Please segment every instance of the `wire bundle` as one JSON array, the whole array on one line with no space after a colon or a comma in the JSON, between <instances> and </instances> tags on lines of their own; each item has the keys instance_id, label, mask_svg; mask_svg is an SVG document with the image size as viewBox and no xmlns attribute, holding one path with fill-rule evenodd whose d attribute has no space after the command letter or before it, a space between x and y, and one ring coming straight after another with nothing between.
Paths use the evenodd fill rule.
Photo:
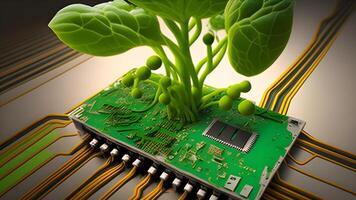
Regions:
<instances>
[{"instance_id":1,"label":"wire bundle","mask_svg":"<svg viewBox=\"0 0 356 200\"><path fill-rule=\"evenodd\" d=\"M164 191L165 190L163 186L164 182L164 180L161 180L154 190L153 190L148 194L141 199L144 200L154 200L158 198Z\"/></svg>"},{"instance_id":2,"label":"wire bundle","mask_svg":"<svg viewBox=\"0 0 356 200\"><path fill-rule=\"evenodd\" d=\"M140 196L141 198L142 192L143 190L147 187L150 182L152 174L151 176L151 174L147 174L143 180L135 187L133 195L130 198L130 200L139 200Z\"/></svg>"},{"instance_id":3,"label":"wire bundle","mask_svg":"<svg viewBox=\"0 0 356 200\"><path fill-rule=\"evenodd\" d=\"M113 157L109 157L104 164L97 169L91 176L84 180L82 184L69 195L65 198L67 199L71 199L72 198L85 187L98 177L104 170L110 166L114 160Z\"/></svg>"},{"instance_id":4,"label":"wire bundle","mask_svg":"<svg viewBox=\"0 0 356 200\"><path fill-rule=\"evenodd\" d=\"M96 177L96 178L83 188L74 195L71 197L66 199L80 200L83 199L87 199L94 193L99 189L105 185L115 177L119 174L121 173L124 168L124 163L120 163L120 164L114 166L109 169L100 175Z\"/></svg>"},{"instance_id":5,"label":"wire bundle","mask_svg":"<svg viewBox=\"0 0 356 200\"><path fill-rule=\"evenodd\" d=\"M93 158L98 156L101 153L97 153L91 156L90 156L92 153L92 149L87 146L84 146L79 149L77 153L75 153L73 157L63 165L56 171L44 180L24 196L22 199L35 199L44 197L46 195L54 189L61 183L67 179L72 174L79 169L86 163Z\"/></svg>"},{"instance_id":6,"label":"wire bundle","mask_svg":"<svg viewBox=\"0 0 356 200\"><path fill-rule=\"evenodd\" d=\"M136 174L137 168L135 165L126 176L119 181L108 191L101 197L101 200L106 200L108 199L119 189L128 181Z\"/></svg>"},{"instance_id":7,"label":"wire bundle","mask_svg":"<svg viewBox=\"0 0 356 200\"><path fill-rule=\"evenodd\" d=\"M188 194L187 191L183 191L185 192L180 196L178 200L185 200Z\"/></svg>"}]
</instances>

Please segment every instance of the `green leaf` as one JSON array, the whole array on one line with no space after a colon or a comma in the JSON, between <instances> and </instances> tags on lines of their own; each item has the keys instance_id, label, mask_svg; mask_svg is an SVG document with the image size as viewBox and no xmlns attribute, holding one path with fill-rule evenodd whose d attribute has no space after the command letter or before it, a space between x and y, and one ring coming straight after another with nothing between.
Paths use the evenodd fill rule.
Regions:
<instances>
[{"instance_id":1,"label":"green leaf","mask_svg":"<svg viewBox=\"0 0 356 200\"><path fill-rule=\"evenodd\" d=\"M173 20L179 22L183 22L191 17L196 17L194 18L200 19L213 16L222 12L224 9L228 0L129 0L133 3L138 6L150 11L155 14L165 18Z\"/></svg>"},{"instance_id":2,"label":"green leaf","mask_svg":"<svg viewBox=\"0 0 356 200\"><path fill-rule=\"evenodd\" d=\"M225 27L228 34L228 50L229 60L234 69L239 73L246 76L251 76L256 75L262 72L272 65L282 52L286 45L290 36L293 19L293 12L294 0L230 0L225 9Z\"/></svg>"},{"instance_id":3,"label":"green leaf","mask_svg":"<svg viewBox=\"0 0 356 200\"><path fill-rule=\"evenodd\" d=\"M119 54L138 46L146 45L153 46L162 42L161 34L157 18L140 8L136 8L121 0L114 0L116 1L100 4L93 7L81 4L76 4L65 7L56 14L49 24L49 27L53 30L60 40L70 47L80 52L97 56L107 56Z\"/></svg>"}]
</instances>

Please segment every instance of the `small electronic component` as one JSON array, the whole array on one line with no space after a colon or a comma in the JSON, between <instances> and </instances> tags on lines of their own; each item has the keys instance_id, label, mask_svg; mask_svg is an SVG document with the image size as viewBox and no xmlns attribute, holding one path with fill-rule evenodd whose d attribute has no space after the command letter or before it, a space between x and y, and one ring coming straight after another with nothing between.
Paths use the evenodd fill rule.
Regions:
<instances>
[{"instance_id":1,"label":"small electronic component","mask_svg":"<svg viewBox=\"0 0 356 200\"><path fill-rule=\"evenodd\" d=\"M204 199L205 195L206 195L206 191L202 189L199 189L197 193L198 200L199 199Z\"/></svg>"},{"instance_id":2,"label":"small electronic component","mask_svg":"<svg viewBox=\"0 0 356 200\"><path fill-rule=\"evenodd\" d=\"M177 188L179 188L182 182L180 179L176 178L175 178L172 183L173 188L177 190Z\"/></svg>"},{"instance_id":3,"label":"small electronic component","mask_svg":"<svg viewBox=\"0 0 356 200\"><path fill-rule=\"evenodd\" d=\"M251 192L253 188L251 185L245 185L242 190L241 189L240 195L246 198L248 197Z\"/></svg>"},{"instance_id":4,"label":"small electronic component","mask_svg":"<svg viewBox=\"0 0 356 200\"><path fill-rule=\"evenodd\" d=\"M235 190L241 178L233 175L230 175L228 179L225 184L224 188L229 189L227 190L233 191Z\"/></svg>"},{"instance_id":5,"label":"small electronic component","mask_svg":"<svg viewBox=\"0 0 356 200\"><path fill-rule=\"evenodd\" d=\"M103 152L107 152L109 150L109 146L108 145L104 143L105 144L103 144L98 148Z\"/></svg>"},{"instance_id":6,"label":"small electronic component","mask_svg":"<svg viewBox=\"0 0 356 200\"><path fill-rule=\"evenodd\" d=\"M115 148L111 150L110 153L111 156L116 157L119 153L118 149Z\"/></svg>"},{"instance_id":7,"label":"small electronic component","mask_svg":"<svg viewBox=\"0 0 356 200\"><path fill-rule=\"evenodd\" d=\"M218 197L213 194L213 195L210 196L209 200L218 200Z\"/></svg>"},{"instance_id":8,"label":"small electronic component","mask_svg":"<svg viewBox=\"0 0 356 200\"><path fill-rule=\"evenodd\" d=\"M92 139L89 144L92 148L96 147L96 145L100 142L96 139Z\"/></svg>"},{"instance_id":9,"label":"small electronic component","mask_svg":"<svg viewBox=\"0 0 356 200\"><path fill-rule=\"evenodd\" d=\"M230 147L235 148L244 152L248 152L257 138L257 134L252 132L248 132L246 131L230 125L219 120L215 119L204 132L203 135L217 141Z\"/></svg>"}]
</instances>

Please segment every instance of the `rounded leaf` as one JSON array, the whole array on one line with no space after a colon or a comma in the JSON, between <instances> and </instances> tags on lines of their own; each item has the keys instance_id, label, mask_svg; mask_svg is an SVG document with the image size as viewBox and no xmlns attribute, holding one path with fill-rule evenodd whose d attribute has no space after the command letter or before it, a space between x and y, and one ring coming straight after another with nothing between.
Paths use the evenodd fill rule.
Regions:
<instances>
[{"instance_id":1,"label":"rounded leaf","mask_svg":"<svg viewBox=\"0 0 356 200\"><path fill-rule=\"evenodd\" d=\"M261 1L249 0L230 0L225 11L226 25L226 29L228 33L228 54L229 60L233 68L239 73L246 76L254 76L266 70L277 59L284 49L288 41L291 31L293 19L293 12L294 0L288 0L263 1L261 6Z\"/></svg>"},{"instance_id":2,"label":"rounded leaf","mask_svg":"<svg viewBox=\"0 0 356 200\"><path fill-rule=\"evenodd\" d=\"M98 56L109 56L121 53L138 46L147 45L160 44L162 40L158 20L154 15L148 13L141 8L136 8L122 0L114 0L116 1L100 4L93 7L81 4L75 4L65 7L56 14L49 24L50 27L61 41L73 49L83 53Z\"/></svg>"},{"instance_id":3,"label":"rounded leaf","mask_svg":"<svg viewBox=\"0 0 356 200\"><path fill-rule=\"evenodd\" d=\"M223 12L228 0L128 0L131 2L140 7L150 11L155 14L165 18L173 20L179 22L183 22L191 17L194 17L199 19L213 16L222 12Z\"/></svg>"}]
</instances>

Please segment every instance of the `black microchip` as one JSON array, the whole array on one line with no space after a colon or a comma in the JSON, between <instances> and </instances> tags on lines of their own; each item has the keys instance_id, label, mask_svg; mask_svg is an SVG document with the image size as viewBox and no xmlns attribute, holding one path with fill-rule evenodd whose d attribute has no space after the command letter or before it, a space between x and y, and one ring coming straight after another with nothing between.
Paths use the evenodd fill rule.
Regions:
<instances>
[{"instance_id":1,"label":"black microchip","mask_svg":"<svg viewBox=\"0 0 356 200\"><path fill-rule=\"evenodd\" d=\"M256 136L256 134L242 130L238 128L225 123L218 120L216 120L212 122L212 123L207 129L204 133L203 135L234 148L236 148L243 151L248 151L250 147L254 141ZM251 140L250 142L248 141Z\"/></svg>"},{"instance_id":2,"label":"black microchip","mask_svg":"<svg viewBox=\"0 0 356 200\"><path fill-rule=\"evenodd\" d=\"M206 135L212 136L215 137L219 136L222 130L225 126L225 124L219 121L215 121L209 128L206 133Z\"/></svg>"},{"instance_id":3,"label":"black microchip","mask_svg":"<svg viewBox=\"0 0 356 200\"><path fill-rule=\"evenodd\" d=\"M240 147L244 147L252 135L251 133L241 130L237 130L234 134L236 136L233 136L233 140L230 142L236 146Z\"/></svg>"}]
</instances>

